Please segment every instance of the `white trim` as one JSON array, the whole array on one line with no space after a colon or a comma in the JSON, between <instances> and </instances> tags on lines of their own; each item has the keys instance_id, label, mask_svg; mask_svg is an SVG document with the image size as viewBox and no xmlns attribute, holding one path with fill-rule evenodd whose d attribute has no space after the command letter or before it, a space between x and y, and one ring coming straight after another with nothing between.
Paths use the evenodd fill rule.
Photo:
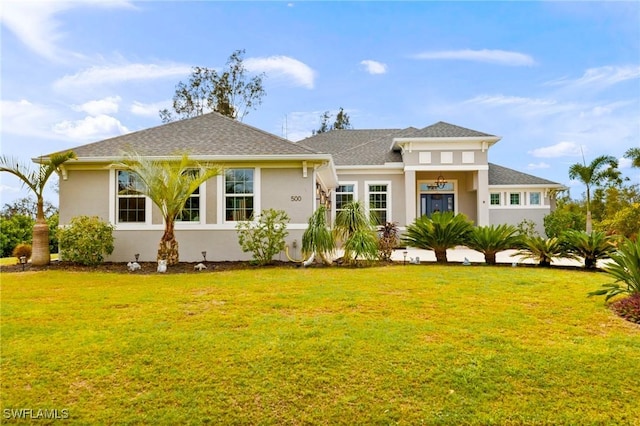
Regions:
<instances>
[{"instance_id":1,"label":"white trim","mask_svg":"<svg viewBox=\"0 0 640 426\"><path fill-rule=\"evenodd\" d=\"M445 165L436 165L432 166L418 165L413 165L405 166L404 170L406 171L410 170L415 171L468 171L489 170L489 165L451 165L447 164Z\"/></svg>"},{"instance_id":2,"label":"white trim","mask_svg":"<svg viewBox=\"0 0 640 426\"><path fill-rule=\"evenodd\" d=\"M176 222L174 230L179 231L235 231L237 222L230 222L226 224L204 224L193 226L185 226L186 222ZM133 224L129 225L119 225L116 229L116 231L164 231L164 224L143 225L141 224ZM307 230L308 224L306 223L287 223L287 229L296 230Z\"/></svg>"},{"instance_id":3,"label":"white trim","mask_svg":"<svg viewBox=\"0 0 640 426\"><path fill-rule=\"evenodd\" d=\"M370 193L369 188L370 185L386 185L387 187L386 193L387 199L386 198L387 206L386 210L387 222L393 222L392 209L392 181L387 181L373 180L371 181L365 181L364 186L365 196L364 194L365 212L368 217L370 217L370 206L369 197Z\"/></svg>"},{"instance_id":4,"label":"white trim","mask_svg":"<svg viewBox=\"0 0 640 426\"><path fill-rule=\"evenodd\" d=\"M117 180L116 170L112 167L109 171L109 186L108 190L109 196L109 207L108 219L110 224L116 225L116 214Z\"/></svg>"},{"instance_id":5,"label":"white trim","mask_svg":"<svg viewBox=\"0 0 640 426\"><path fill-rule=\"evenodd\" d=\"M331 223L334 223L337 215L336 204L336 200L337 190L339 186L348 185L353 185L353 200L356 201L358 200L358 181L339 181L335 189L331 194Z\"/></svg>"},{"instance_id":6,"label":"white trim","mask_svg":"<svg viewBox=\"0 0 640 426\"><path fill-rule=\"evenodd\" d=\"M464 164L474 164L475 162L475 152L473 151L463 151L462 154L461 162Z\"/></svg>"},{"instance_id":7,"label":"white trim","mask_svg":"<svg viewBox=\"0 0 640 426\"><path fill-rule=\"evenodd\" d=\"M451 191L439 190L433 190L421 191L420 188L422 183L426 183L429 184L434 182L432 180L419 179L421 180L416 180L416 214L418 218L422 215L421 210L421 202L420 204L422 194L438 194L451 193ZM457 179L453 179L448 181L448 182L453 184L454 206L454 213L458 215L459 209L459 184Z\"/></svg>"},{"instance_id":8,"label":"white trim","mask_svg":"<svg viewBox=\"0 0 640 426\"><path fill-rule=\"evenodd\" d=\"M419 154L419 158L418 162L421 164L431 164L432 162L432 155L431 151L423 151L418 153Z\"/></svg>"},{"instance_id":9,"label":"white trim","mask_svg":"<svg viewBox=\"0 0 640 426\"><path fill-rule=\"evenodd\" d=\"M260 200L261 192L260 188L261 182L261 167L225 167L221 173L222 177L218 186L219 190L217 196L218 205L222 207L217 211L223 210L217 224L232 224L234 228L238 221L226 221L226 189L224 184L225 174L226 170L231 170L250 169L254 171L253 182L253 191L251 195L253 198L253 216L256 217L261 211L261 204Z\"/></svg>"}]
</instances>

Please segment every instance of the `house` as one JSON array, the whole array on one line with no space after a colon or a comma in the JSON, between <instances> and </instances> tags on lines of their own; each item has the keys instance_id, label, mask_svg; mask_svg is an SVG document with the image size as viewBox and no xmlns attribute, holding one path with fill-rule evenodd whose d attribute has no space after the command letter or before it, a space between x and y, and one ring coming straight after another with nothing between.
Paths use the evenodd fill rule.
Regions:
<instances>
[{"instance_id":1,"label":"house","mask_svg":"<svg viewBox=\"0 0 640 426\"><path fill-rule=\"evenodd\" d=\"M195 160L220 166L224 173L209 180L192 195L176 228L181 261L199 261L205 250L207 260L248 260L251 254L242 252L238 244L236 224L265 209L285 210L290 218L287 242L293 257L300 258L299 246L309 217L321 203L330 205L332 219L345 203L354 199L362 200L369 213L380 220L397 222L401 228L419 216L439 211L452 211L465 214L478 225L505 223L517 224L524 219L534 220L540 231L543 217L554 208L554 191L563 188L560 184L489 163L488 150L501 138L442 122L420 129L336 130L311 137L295 143L215 113L204 115L73 148L78 158L64 165L60 182L60 225L66 225L76 215L98 216L115 225L115 250L108 261L130 261L137 253L143 261L155 261L158 243L164 228L160 211L146 198L122 189L136 183L135 176L126 171L115 169L109 165L122 159L123 152L130 151L158 159L170 159L186 152Z\"/></svg>"}]
</instances>

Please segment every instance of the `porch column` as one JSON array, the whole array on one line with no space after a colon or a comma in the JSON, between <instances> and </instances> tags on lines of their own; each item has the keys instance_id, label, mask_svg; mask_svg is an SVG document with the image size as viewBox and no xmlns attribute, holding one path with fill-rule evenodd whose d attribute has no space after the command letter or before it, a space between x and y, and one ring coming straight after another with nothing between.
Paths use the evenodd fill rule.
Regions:
<instances>
[{"instance_id":1,"label":"porch column","mask_svg":"<svg viewBox=\"0 0 640 426\"><path fill-rule=\"evenodd\" d=\"M405 171L404 177L405 183L405 213L406 221L405 225L411 224L416 218L416 171Z\"/></svg>"},{"instance_id":2,"label":"porch column","mask_svg":"<svg viewBox=\"0 0 640 426\"><path fill-rule=\"evenodd\" d=\"M490 224L489 211L489 195L488 170L478 170L477 173L477 226L486 226Z\"/></svg>"}]
</instances>

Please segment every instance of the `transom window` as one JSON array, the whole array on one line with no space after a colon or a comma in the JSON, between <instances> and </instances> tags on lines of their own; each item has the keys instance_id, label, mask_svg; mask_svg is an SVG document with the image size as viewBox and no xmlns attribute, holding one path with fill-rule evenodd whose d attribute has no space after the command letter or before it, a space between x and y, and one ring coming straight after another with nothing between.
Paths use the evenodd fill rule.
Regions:
<instances>
[{"instance_id":1,"label":"transom window","mask_svg":"<svg viewBox=\"0 0 640 426\"><path fill-rule=\"evenodd\" d=\"M519 205L521 204L520 193L510 193L510 205Z\"/></svg>"},{"instance_id":2,"label":"transom window","mask_svg":"<svg viewBox=\"0 0 640 426\"><path fill-rule=\"evenodd\" d=\"M490 205L500 205L501 201L500 193L491 193L490 196Z\"/></svg>"},{"instance_id":3,"label":"transom window","mask_svg":"<svg viewBox=\"0 0 640 426\"><path fill-rule=\"evenodd\" d=\"M119 223L136 223L145 222L146 218L146 201L145 197L139 193L144 190L144 184L136 173L122 170L117 172L118 191L117 200L117 217Z\"/></svg>"},{"instance_id":4,"label":"transom window","mask_svg":"<svg viewBox=\"0 0 640 426\"><path fill-rule=\"evenodd\" d=\"M539 192L533 192L529 193L529 204L532 205L540 205L541 203L541 193Z\"/></svg>"},{"instance_id":5,"label":"transom window","mask_svg":"<svg viewBox=\"0 0 640 426\"><path fill-rule=\"evenodd\" d=\"M224 184L225 192L225 221L244 221L249 220L253 217L254 195L254 169L227 169L225 172L225 180Z\"/></svg>"},{"instance_id":6,"label":"transom window","mask_svg":"<svg viewBox=\"0 0 640 426\"><path fill-rule=\"evenodd\" d=\"M388 220L388 184L368 184L368 196L370 216L373 223L377 225L384 225Z\"/></svg>"},{"instance_id":7,"label":"transom window","mask_svg":"<svg viewBox=\"0 0 640 426\"><path fill-rule=\"evenodd\" d=\"M348 203L354 201L355 195L355 184L343 184L345 185L340 185L336 188L335 192L336 206L336 211L340 211L344 210L344 206Z\"/></svg>"}]
</instances>

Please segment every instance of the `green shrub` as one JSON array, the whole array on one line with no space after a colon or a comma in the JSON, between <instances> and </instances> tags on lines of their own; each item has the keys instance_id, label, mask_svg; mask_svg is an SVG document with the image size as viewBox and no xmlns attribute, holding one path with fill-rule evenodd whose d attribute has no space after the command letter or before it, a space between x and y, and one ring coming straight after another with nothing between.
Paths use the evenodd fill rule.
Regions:
<instances>
[{"instance_id":1,"label":"green shrub","mask_svg":"<svg viewBox=\"0 0 640 426\"><path fill-rule=\"evenodd\" d=\"M252 252L254 261L260 265L265 265L269 264L273 261L273 257L285 248L285 239L288 234L287 225L289 218L287 214L281 210L268 209L262 211L257 221L244 221L238 222L236 228L238 232L239 244L244 252Z\"/></svg>"},{"instance_id":2,"label":"green shrub","mask_svg":"<svg viewBox=\"0 0 640 426\"><path fill-rule=\"evenodd\" d=\"M302 239L302 251L306 257L314 253L320 257L325 264L331 264L330 258L335 249L335 239L328 227L327 220L327 208L321 205L313 214L309 219L307 228L303 234Z\"/></svg>"},{"instance_id":3,"label":"green shrub","mask_svg":"<svg viewBox=\"0 0 640 426\"><path fill-rule=\"evenodd\" d=\"M21 257L25 256L28 260L31 256L32 254L32 248L31 244L23 243L21 243L16 246L13 250L13 256L16 257L19 261L20 257Z\"/></svg>"},{"instance_id":4,"label":"green shrub","mask_svg":"<svg viewBox=\"0 0 640 426\"><path fill-rule=\"evenodd\" d=\"M360 257L369 260L374 260L378 258L378 248L376 235L370 219L364 211L362 203L358 201L353 201L344 205L342 210L338 212L335 220L334 233L335 237L343 242L344 255L344 259L347 264L352 264Z\"/></svg>"},{"instance_id":5,"label":"green shrub","mask_svg":"<svg viewBox=\"0 0 640 426\"><path fill-rule=\"evenodd\" d=\"M93 266L103 262L105 256L111 254L114 249L113 226L97 217L77 216L72 219L69 225L58 230L58 238L61 250L60 260L75 262L79 264Z\"/></svg>"},{"instance_id":6,"label":"green shrub","mask_svg":"<svg viewBox=\"0 0 640 426\"><path fill-rule=\"evenodd\" d=\"M618 295L629 295L640 294L640 238L636 242L626 239L619 245L617 252L610 256L613 262L609 263L604 267L604 271L615 279L614 283L604 284L602 289L595 291L589 293L589 296L606 295L605 302Z\"/></svg>"},{"instance_id":7,"label":"green shrub","mask_svg":"<svg viewBox=\"0 0 640 426\"><path fill-rule=\"evenodd\" d=\"M545 233L549 238L558 237L564 232L568 230L584 230L586 225L585 215L580 212L567 210L557 209L544 217L544 225Z\"/></svg>"},{"instance_id":8,"label":"green shrub","mask_svg":"<svg viewBox=\"0 0 640 426\"><path fill-rule=\"evenodd\" d=\"M472 231L473 225L464 214L458 214L456 215L452 212L439 212L433 214L431 218L424 216L418 218L411 224L407 226L407 230L402 239L408 246L423 249L434 251L438 263L444 263L448 262L446 250L461 245L466 245L469 237Z\"/></svg>"}]
</instances>

